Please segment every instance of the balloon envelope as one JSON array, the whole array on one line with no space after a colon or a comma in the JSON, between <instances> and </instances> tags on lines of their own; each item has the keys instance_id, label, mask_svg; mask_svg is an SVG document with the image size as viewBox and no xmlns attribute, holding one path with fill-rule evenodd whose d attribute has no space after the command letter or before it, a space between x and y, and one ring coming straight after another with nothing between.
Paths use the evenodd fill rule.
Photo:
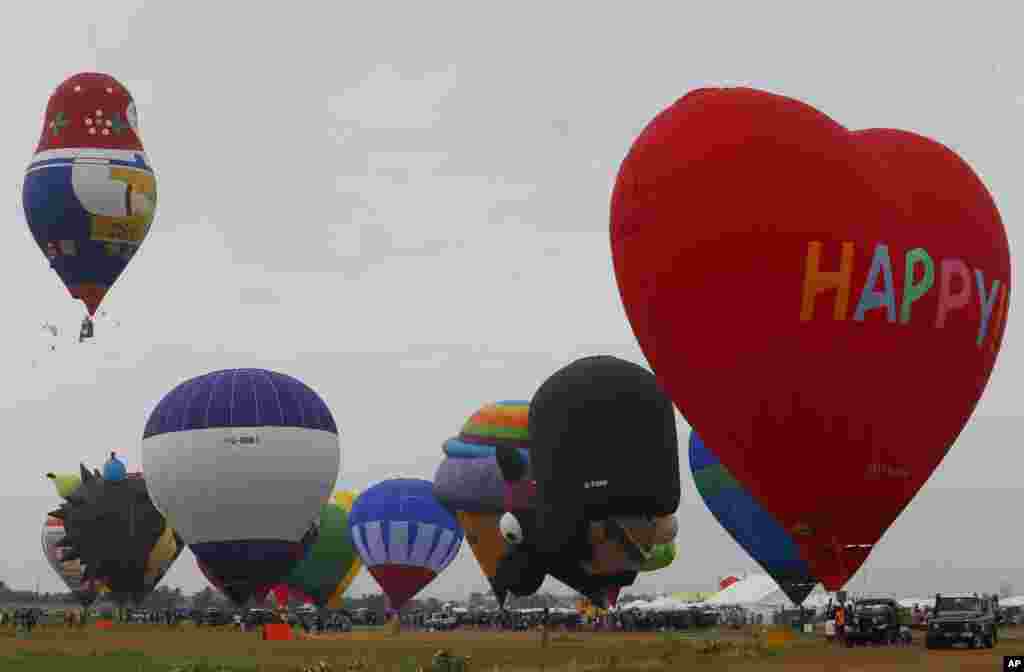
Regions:
<instances>
[{"instance_id":1,"label":"balloon envelope","mask_svg":"<svg viewBox=\"0 0 1024 672\"><path fill-rule=\"evenodd\" d=\"M645 356L677 407L743 486L791 533L814 574L830 591L841 588L946 454L976 406L994 366L1005 328L1011 271L1006 231L990 194L972 169L950 149L920 135L888 129L852 132L803 102L761 91L737 88L694 90L658 115L635 141L620 169L611 203L611 242L616 278L627 316ZM870 493L851 507L847 492Z\"/></svg>"},{"instance_id":2,"label":"balloon envelope","mask_svg":"<svg viewBox=\"0 0 1024 672\"><path fill-rule=\"evenodd\" d=\"M339 473L340 453L337 427L328 407L318 395L300 380L260 368L216 371L182 383L166 395L152 413L144 431L142 455L153 500L229 598L239 605L276 583L299 562L315 539L322 503L328 498Z\"/></svg>"},{"instance_id":3,"label":"balloon envelope","mask_svg":"<svg viewBox=\"0 0 1024 672\"><path fill-rule=\"evenodd\" d=\"M551 576L585 596L595 604L604 605L612 593L610 589L617 586L631 585L635 580L637 571L621 571L610 574L589 572L583 564L590 557L582 551L549 553L540 549L535 541L538 537L536 483L528 477L528 464L517 449L506 446L496 448L498 462L506 482L505 512L499 522L499 527L505 546L504 552L499 559L492 584L496 596L502 603L508 592L520 597L535 594L547 576Z\"/></svg>"},{"instance_id":4,"label":"balloon envelope","mask_svg":"<svg viewBox=\"0 0 1024 672\"><path fill-rule=\"evenodd\" d=\"M322 506L318 538L307 554L280 582L302 601L312 603L323 609L333 597L340 597L338 590L343 580L349 576L354 564L359 562L352 540L348 524L348 513L342 504L334 501Z\"/></svg>"},{"instance_id":5,"label":"balloon envelope","mask_svg":"<svg viewBox=\"0 0 1024 672\"><path fill-rule=\"evenodd\" d=\"M693 477L699 492L709 510L728 533L777 583L794 604L800 605L818 582L810 573L810 568L791 537L771 515L735 480L710 449L705 445L696 432L691 432L689 444L689 458ZM728 577L732 582L736 581L735 577Z\"/></svg>"},{"instance_id":6,"label":"balloon envelope","mask_svg":"<svg viewBox=\"0 0 1024 672\"><path fill-rule=\"evenodd\" d=\"M103 73L79 73L64 81L52 94L46 108L41 137L23 182L23 204L27 222L38 247L74 298L83 300L91 316L149 233L156 207L156 179L139 137L135 104L129 92L115 78Z\"/></svg>"},{"instance_id":7,"label":"balloon envelope","mask_svg":"<svg viewBox=\"0 0 1024 672\"><path fill-rule=\"evenodd\" d=\"M529 409L530 465L537 488L537 547L544 553L570 553L589 556L585 523L621 516L652 517L674 515L680 503L679 450L673 405L659 387L653 374L639 366L608 355L581 358L552 374L535 393Z\"/></svg>"},{"instance_id":8,"label":"balloon envelope","mask_svg":"<svg viewBox=\"0 0 1024 672\"><path fill-rule=\"evenodd\" d=\"M516 448L527 461L529 440L528 423L529 401L502 401L483 406L472 414L464 424L459 434L445 442L443 446L445 457L435 474L433 492L438 501L455 514L481 570L492 585L499 560L506 550L505 541L499 529L499 520L504 511L504 497L505 483L496 460L496 447L500 445ZM498 595L499 602L504 599L504 595Z\"/></svg>"},{"instance_id":9,"label":"balloon envelope","mask_svg":"<svg viewBox=\"0 0 1024 672\"><path fill-rule=\"evenodd\" d=\"M47 516L42 529L42 544L44 554L49 564L66 585L76 600L84 607L88 607L96 600L98 593L95 583L85 580L83 563L78 559L71 561L62 561L62 551L56 544L66 536L62 521L51 516Z\"/></svg>"},{"instance_id":10,"label":"balloon envelope","mask_svg":"<svg viewBox=\"0 0 1024 672\"><path fill-rule=\"evenodd\" d=\"M356 498L348 518L354 544L361 559L389 599L391 608L397 610L437 576L453 561L461 547L464 534L457 521L434 497L432 482L421 479L390 479L372 486Z\"/></svg>"},{"instance_id":11,"label":"balloon envelope","mask_svg":"<svg viewBox=\"0 0 1024 672\"><path fill-rule=\"evenodd\" d=\"M79 559L84 567L83 578L86 582L96 581L106 586L115 602L140 604L156 586L185 546L152 503L141 474L136 473L118 481L108 482L97 472L91 474L83 466L80 471L82 483L51 516L63 522L65 537L54 544L63 550L62 559L66 561Z\"/></svg>"},{"instance_id":12,"label":"balloon envelope","mask_svg":"<svg viewBox=\"0 0 1024 672\"><path fill-rule=\"evenodd\" d=\"M351 562L347 571L329 598L327 605L329 609L340 609L342 605L342 598L363 567L362 561L357 552L353 554ZM347 516L351 514L352 507L359 492L354 490L337 492L334 499L336 503L343 508L346 514L346 527L348 527ZM351 544L351 533L349 529L349 539Z\"/></svg>"},{"instance_id":13,"label":"balloon envelope","mask_svg":"<svg viewBox=\"0 0 1024 672\"><path fill-rule=\"evenodd\" d=\"M126 465L112 453L110 458L105 462L102 475L105 480L109 482L124 479L127 475Z\"/></svg>"}]
</instances>

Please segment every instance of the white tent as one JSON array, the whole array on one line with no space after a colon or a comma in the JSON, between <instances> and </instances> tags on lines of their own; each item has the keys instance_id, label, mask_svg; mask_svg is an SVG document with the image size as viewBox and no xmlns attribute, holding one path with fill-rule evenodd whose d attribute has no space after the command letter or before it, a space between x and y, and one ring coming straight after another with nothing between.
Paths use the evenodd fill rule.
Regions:
<instances>
[{"instance_id":1,"label":"white tent","mask_svg":"<svg viewBox=\"0 0 1024 672\"><path fill-rule=\"evenodd\" d=\"M1011 596L1013 597L1000 598L999 603L1000 607L1024 607L1024 596Z\"/></svg>"},{"instance_id":2,"label":"white tent","mask_svg":"<svg viewBox=\"0 0 1024 672\"><path fill-rule=\"evenodd\" d=\"M644 611L654 611L658 612L675 611L685 609L688 605L682 602L667 596L662 596L640 608Z\"/></svg>"},{"instance_id":3,"label":"white tent","mask_svg":"<svg viewBox=\"0 0 1024 672\"><path fill-rule=\"evenodd\" d=\"M758 613L774 612L782 608L796 608L772 577L766 574L753 574L729 586L705 601L704 604L710 606L737 606ZM804 606L810 608L824 607L830 597L819 584L804 602Z\"/></svg>"}]
</instances>

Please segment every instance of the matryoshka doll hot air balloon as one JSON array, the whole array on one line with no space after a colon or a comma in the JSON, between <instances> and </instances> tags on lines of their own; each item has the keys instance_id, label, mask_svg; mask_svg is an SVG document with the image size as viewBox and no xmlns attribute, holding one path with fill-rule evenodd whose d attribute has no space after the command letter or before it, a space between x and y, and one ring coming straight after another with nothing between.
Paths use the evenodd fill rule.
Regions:
<instances>
[{"instance_id":1,"label":"matryoshka doll hot air balloon","mask_svg":"<svg viewBox=\"0 0 1024 672\"><path fill-rule=\"evenodd\" d=\"M47 104L41 137L23 182L23 205L28 224L37 245L74 298L81 300L89 313L83 323L81 339L92 336L92 317L149 232L156 208L156 179L139 136L136 106L128 90L110 75L99 73L79 73L66 80L54 91Z\"/></svg>"},{"instance_id":2,"label":"matryoshka doll hot air balloon","mask_svg":"<svg viewBox=\"0 0 1024 672\"><path fill-rule=\"evenodd\" d=\"M160 401L145 425L141 454L153 500L190 547L198 562L233 603L240 604L276 584L302 559L316 538L321 508L332 491L340 469L339 432L328 406L308 385L287 375L262 369L237 369L212 372L179 384Z\"/></svg>"},{"instance_id":3,"label":"matryoshka doll hot air balloon","mask_svg":"<svg viewBox=\"0 0 1024 672\"><path fill-rule=\"evenodd\" d=\"M694 480L698 490L709 510L732 537L774 580L795 605L800 606L817 583L806 561L801 557L799 549L785 529L735 480L729 471L703 442L696 432L691 432L689 444L689 459Z\"/></svg>"},{"instance_id":4,"label":"matryoshka doll hot air balloon","mask_svg":"<svg viewBox=\"0 0 1024 672\"><path fill-rule=\"evenodd\" d=\"M453 561L461 547L464 534L456 519L434 498L432 482L421 479L398 478L384 481L369 488L356 498L349 519L353 542L364 564L388 598L390 608L397 612L409 600L433 580Z\"/></svg>"},{"instance_id":5,"label":"matryoshka doll hot air balloon","mask_svg":"<svg viewBox=\"0 0 1024 672\"><path fill-rule=\"evenodd\" d=\"M454 513L464 531L472 551L489 582L493 582L498 563L505 551L505 541L499 529L499 521L504 511L504 494L505 484L496 460L496 446L511 446L520 452L524 460L528 458L528 423L529 401L502 401L479 408L465 423L458 435L446 441L443 446L445 457L434 476L434 495L440 503ZM504 601L505 594L503 590L495 592L500 604Z\"/></svg>"}]
</instances>

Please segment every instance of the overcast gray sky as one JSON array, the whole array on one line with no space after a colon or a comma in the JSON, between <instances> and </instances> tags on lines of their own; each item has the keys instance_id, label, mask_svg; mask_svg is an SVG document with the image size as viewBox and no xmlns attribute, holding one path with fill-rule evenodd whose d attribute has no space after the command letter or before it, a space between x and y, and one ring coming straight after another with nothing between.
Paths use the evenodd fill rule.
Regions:
<instances>
[{"instance_id":1,"label":"overcast gray sky","mask_svg":"<svg viewBox=\"0 0 1024 672\"><path fill-rule=\"evenodd\" d=\"M17 19L0 22L0 50L7 65L0 173L9 185L9 225L0 229L0 286L7 287L0 413L8 442L6 468L0 471L0 578L18 586L64 589L39 552L40 520L58 499L44 472L99 464L115 448L137 469L142 425L161 396L184 379L216 368L250 366L280 370L310 383L331 406L342 432L341 488L361 488L392 475L432 478L442 444L478 405L498 399L528 398L548 374L576 357L606 352L644 364L616 292L608 241L608 200L619 163L646 121L689 89L705 84L750 85L803 99L850 127L891 126L927 134L956 149L986 181L1001 210L1014 250L1020 241L1024 49L1017 33L1024 16L1019 2L836 2L595 3L575 2L439 3L259 3L119 2L93 5L67 1L19 5ZM158 177L160 200L151 236L106 300L94 343L73 344L82 313L34 245L21 212L21 179L40 132L47 96L67 75L97 68L127 85L137 100L142 138ZM939 470L888 533L854 581L891 591L934 591L955 581L992 590L1005 574L1024 592L1024 539L1000 523L1020 508L1021 419L1014 391L1023 366L1012 312L1003 352L975 417ZM639 579L636 591L708 587L721 575L755 566L708 514L689 476L684 452L681 554L671 568ZM452 596L486 585L468 547L424 595ZM206 585L187 550L164 581L191 591ZM64 329L52 353L44 321ZM356 595L375 588L366 573L351 588Z\"/></svg>"}]
</instances>

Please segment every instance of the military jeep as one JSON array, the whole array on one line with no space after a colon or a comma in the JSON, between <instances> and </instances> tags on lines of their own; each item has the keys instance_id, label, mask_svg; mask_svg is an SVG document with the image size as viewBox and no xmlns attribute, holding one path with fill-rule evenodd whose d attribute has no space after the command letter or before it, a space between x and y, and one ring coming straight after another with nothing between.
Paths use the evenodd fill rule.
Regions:
<instances>
[{"instance_id":1,"label":"military jeep","mask_svg":"<svg viewBox=\"0 0 1024 672\"><path fill-rule=\"evenodd\" d=\"M993 648L998 641L998 597L994 595L989 596L976 594L936 595L934 608L929 621L925 644L928 649L965 644L970 648Z\"/></svg>"},{"instance_id":2,"label":"military jeep","mask_svg":"<svg viewBox=\"0 0 1024 672\"><path fill-rule=\"evenodd\" d=\"M858 644L891 645L908 643L910 639L910 631L902 626L899 616L899 606L894 599L886 598L870 598L857 600L847 622L845 634L845 641L848 648Z\"/></svg>"}]
</instances>

